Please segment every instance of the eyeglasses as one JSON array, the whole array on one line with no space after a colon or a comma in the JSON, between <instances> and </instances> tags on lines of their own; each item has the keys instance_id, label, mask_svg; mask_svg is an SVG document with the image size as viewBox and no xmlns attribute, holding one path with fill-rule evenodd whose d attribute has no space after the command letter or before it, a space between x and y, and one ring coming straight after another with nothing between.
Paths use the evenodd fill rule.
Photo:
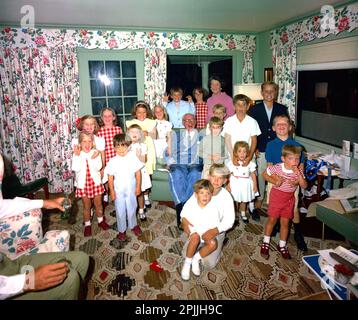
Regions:
<instances>
[{"instance_id":1,"label":"eyeglasses","mask_svg":"<svg viewBox=\"0 0 358 320\"><path fill-rule=\"evenodd\" d=\"M196 120L192 119L184 119L183 122L193 122Z\"/></svg>"}]
</instances>

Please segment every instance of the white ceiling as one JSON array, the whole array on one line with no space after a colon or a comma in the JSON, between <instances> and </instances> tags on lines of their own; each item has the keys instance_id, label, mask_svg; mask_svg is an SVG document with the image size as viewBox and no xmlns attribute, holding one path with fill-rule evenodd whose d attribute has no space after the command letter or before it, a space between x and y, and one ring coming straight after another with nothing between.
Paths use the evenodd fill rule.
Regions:
<instances>
[{"instance_id":1,"label":"white ceiling","mask_svg":"<svg viewBox=\"0 0 358 320\"><path fill-rule=\"evenodd\" d=\"M35 25L62 25L117 28L122 29L133 29L137 30L144 29L163 30L223 32L257 32L269 30L292 20L313 14L318 14L322 5L328 4L337 5L353 1L331 0L99 0L0 0L0 23L18 24L22 17L21 10L22 5L33 5L35 12Z\"/></svg>"}]
</instances>

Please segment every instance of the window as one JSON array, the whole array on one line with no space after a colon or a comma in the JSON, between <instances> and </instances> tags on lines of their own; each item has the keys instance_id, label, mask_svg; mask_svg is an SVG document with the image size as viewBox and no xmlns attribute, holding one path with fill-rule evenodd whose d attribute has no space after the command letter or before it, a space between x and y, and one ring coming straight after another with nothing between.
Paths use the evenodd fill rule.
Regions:
<instances>
[{"instance_id":1,"label":"window","mask_svg":"<svg viewBox=\"0 0 358 320\"><path fill-rule=\"evenodd\" d=\"M90 50L81 49L79 54L80 84L81 93L80 96L80 115L91 114L99 116L101 110L104 106L108 106L114 109L119 119L119 125L123 128L125 121L131 117L131 112L134 105L137 100L143 99L144 95L143 88L143 83L144 79L143 74L144 69L143 56L143 52L133 51L126 51Z\"/></svg>"}]
</instances>

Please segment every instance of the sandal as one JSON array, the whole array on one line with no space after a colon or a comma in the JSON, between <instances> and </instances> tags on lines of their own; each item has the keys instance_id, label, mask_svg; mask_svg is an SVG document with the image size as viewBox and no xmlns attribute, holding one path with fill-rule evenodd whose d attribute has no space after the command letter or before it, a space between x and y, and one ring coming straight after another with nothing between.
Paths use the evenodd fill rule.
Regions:
<instances>
[{"instance_id":1,"label":"sandal","mask_svg":"<svg viewBox=\"0 0 358 320\"><path fill-rule=\"evenodd\" d=\"M260 253L263 258L267 260L268 258L269 260L269 243L267 243L263 242L261 246Z\"/></svg>"}]
</instances>

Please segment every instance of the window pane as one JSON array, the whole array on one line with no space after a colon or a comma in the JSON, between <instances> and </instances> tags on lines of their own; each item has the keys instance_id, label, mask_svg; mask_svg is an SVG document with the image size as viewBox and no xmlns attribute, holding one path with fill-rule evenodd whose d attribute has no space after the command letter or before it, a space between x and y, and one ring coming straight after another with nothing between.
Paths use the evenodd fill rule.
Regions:
<instances>
[{"instance_id":1,"label":"window pane","mask_svg":"<svg viewBox=\"0 0 358 320\"><path fill-rule=\"evenodd\" d=\"M105 92L105 87L102 81L100 80L90 80L91 92L91 96L94 97L101 97L106 95Z\"/></svg>"},{"instance_id":2,"label":"window pane","mask_svg":"<svg viewBox=\"0 0 358 320\"><path fill-rule=\"evenodd\" d=\"M104 62L102 61L88 61L89 65L89 70L90 78L97 78L99 74L104 74Z\"/></svg>"},{"instance_id":3,"label":"window pane","mask_svg":"<svg viewBox=\"0 0 358 320\"><path fill-rule=\"evenodd\" d=\"M131 113L134 106L137 101L137 97L132 97L130 98L124 98L124 113L128 113L129 114Z\"/></svg>"},{"instance_id":4,"label":"window pane","mask_svg":"<svg viewBox=\"0 0 358 320\"><path fill-rule=\"evenodd\" d=\"M93 115L99 115L102 108L106 106L106 99L92 99L92 109Z\"/></svg>"},{"instance_id":5,"label":"window pane","mask_svg":"<svg viewBox=\"0 0 358 320\"><path fill-rule=\"evenodd\" d=\"M109 99L108 100L108 106L114 109L116 114L121 114L123 113L122 102L122 98L111 98Z\"/></svg>"},{"instance_id":6,"label":"window pane","mask_svg":"<svg viewBox=\"0 0 358 320\"><path fill-rule=\"evenodd\" d=\"M105 64L106 69L106 73L109 78L120 78L120 61L106 61Z\"/></svg>"},{"instance_id":7,"label":"window pane","mask_svg":"<svg viewBox=\"0 0 358 320\"><path fill-rule=\"evenodd\" d=\"M107 86L107 92L108 96L120 96L122 95L121 88L121 81L119 80L115 80L111 79L110 85Z\"/></svg>"},{"instance_id":8,"label":"window pane","mask_svg":"<svg viewBox=\"0 0 358 320\"><path fill-rule=\"evenodd\" d=\"M122 61L122 76L125 78L129 78L136 77L136 66L135 61Z\"/></svg>"},{"instance_id":9,"label":"window pane","mask_svg":"<svg viewBox=\"0 0 358 320\"><path fill-rule=\"evenodd\" d=\"M131 80L123 80L123 95L126 96L136 96L137 94L137 83L135 79Z\"/></svg>"}]
</instances>

